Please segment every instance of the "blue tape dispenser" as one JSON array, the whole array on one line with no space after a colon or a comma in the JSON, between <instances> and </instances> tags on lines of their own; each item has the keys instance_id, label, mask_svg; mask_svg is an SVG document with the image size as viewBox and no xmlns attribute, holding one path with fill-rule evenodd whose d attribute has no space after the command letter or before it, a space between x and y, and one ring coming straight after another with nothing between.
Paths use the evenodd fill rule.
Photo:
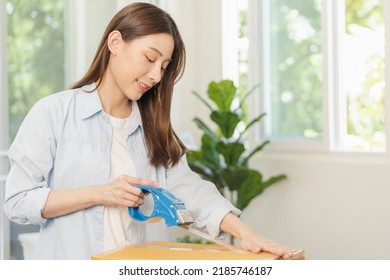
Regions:
<instances>
[{"instance_id":1,"label":"blue tape dispenser","mask_svg":"<svg viewBox=\"0 0 390 280\"><path fill-rule=\"evenodd\" d=\"M147 216L142 213L139 207L128 207L128 213L132 219L138 222L146 222L150 220L154 220L164 218L166 226L171 227L169 226L183 225L192 223L193 221L192 217L190 213L186 208L183 202L167 191L165 189L147 186L140 185L136 187L141 189L145 193L149 193L152 195L154 202L154 208L150 216Z\"/></svg>"}]
</instances>

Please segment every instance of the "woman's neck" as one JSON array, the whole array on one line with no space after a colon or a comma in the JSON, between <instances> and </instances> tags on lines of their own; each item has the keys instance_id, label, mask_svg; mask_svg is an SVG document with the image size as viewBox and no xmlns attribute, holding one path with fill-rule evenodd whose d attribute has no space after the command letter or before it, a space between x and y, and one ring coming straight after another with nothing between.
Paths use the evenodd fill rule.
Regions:
<instances>
[{"instance_id":1,"label":"woman's neck","mask_svg":"<svg viewBox=\"0 0 390 280\"><path fill-rule=\"evenodd\" d=\"M103 81L98 88L99 95L101 100L104 111L108 114L114 117L119 118L126 118L130 116L132 112L131 100L128 99L119 89L115 90L109 90L116 87L110 87Z\"/></svg>"}]
</instances>

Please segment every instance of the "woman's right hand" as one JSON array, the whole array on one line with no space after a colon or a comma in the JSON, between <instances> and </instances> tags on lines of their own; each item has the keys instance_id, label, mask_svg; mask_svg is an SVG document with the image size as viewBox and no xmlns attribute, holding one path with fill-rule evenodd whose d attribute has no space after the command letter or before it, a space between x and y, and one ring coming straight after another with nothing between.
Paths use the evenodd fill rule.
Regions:
<instances>
[{"instance_id":1,"label":"woman's right hand","mask_svg":"<svg viewBox=\"0 0 390 280\"><path fill-rule=\"evenodd\" d=\"M132 177L127 175L121 175L112 181L106 184L85 187L57 190L52 190L49 192L47 201L45 206L41 213L43 218L53 218L91 207L96 205L136 207L144 203L144 195L140 189L134 186L140 185L157 186L155 181Z\"/></svg>"},{"instance_id":2,"label":"woman's right hand","mask_svg":"<svg viewBox=\"0 0 390 280\"><path fill-rule=\"evenodd\" d=\"M99 186L99 191L101 204L108 206L115 206L138 207L144 203L144 194L141 189L135 187L138 185L157 186L156 181L139 178L134 177L126 175L121 175L112 181L106 184Z\"/></svg>"}]
</instances>

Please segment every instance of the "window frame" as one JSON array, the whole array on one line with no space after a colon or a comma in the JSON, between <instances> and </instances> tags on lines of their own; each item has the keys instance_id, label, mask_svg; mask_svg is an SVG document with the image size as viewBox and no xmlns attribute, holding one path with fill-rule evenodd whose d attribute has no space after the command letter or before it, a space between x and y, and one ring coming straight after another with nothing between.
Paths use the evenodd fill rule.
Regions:
<instances>
[{"instance_id":1,"label":"window frame","mask_svg":"<svg viewBox=\"0 0 390 280\"><path fill-rule=\"evenodd\" d=\"M347 154L359 154L390 155L390 114L385 114L385 126L386 142L385 151L350 151L342 149L341 144L346 123L346 115L345 108L346 97L341 84L342 80L339 60L342 56L342 39L344 27L344 1L330 0L323 0L321 19L322 28L323 74L322 104L323 116L323 136L319 139L280 137L271 136L269 132L270 123L270 117L266 117L263 124L257 125L251 138L252 143L259 143L265 139L271 140L272 144L267 150L273 152L279 151L300 152L313 152ZM269 43L268 34L269 30L268 5L270 0L259 1L253 0L248 0L248 25L250 37L249 53L251 56L249 60L249 85L261 85L252 99L251 115L256 115L260 113L269 111L270 102L267 94L268 90L269 72L268 50ZM383 1L384 10L385 26L390 26L390 3ZM390 113L390 97L386 89L385 98L385 111ZM390 45L390 28L385 28L385 46ZM390 67L385 70L385 83L390 83ZM386 48L385 64L390 65L390 55Z\"/></svg>"},{"instance_id":2,"label":"window frame","mask_svg":"<svg viewBox=\"0 0 390 280\"><path fill-rule=\"evenodd\" d=\"M390 53L388 50L390 45L390 5L389 1L384 1L383 5L384 9L383 14L384 12L385 35L385 65L389 66L385 68L385 85L390 84ZM390 94L389 92L390 86L385 88L385 124L386 146L386 154L390 156Z\"/></svg>"},{"instance_id":3,"label":"window frame","mask_svg":"<svg viewBox=\"0 0 390 280\"><path fill-rule=\"evenodd\" d=\"M6 4L6 0L0 0L0 42L4 42L0 44L0 135L2 135L0 138L0 150L7 150L9 145L8 140L8 89L8 75L7 52L7 46L6 42L7 32L7 19Z\"/></svg>"},{"instance_id":4,"label":"window frame","mask_svg":"<svg viewBox=\"0 0 390 280\"><path fill-rule=\"evenodd\" d=\"M0 42L4 42L0 44L0 136L1 134L0 141L0 202L2 203L4 200L5 191L4 187L6 178L6 173L8 172L6 163L7 159L7 152L9 144L8 141L8 94L7 82L8 78L7 65L7 46L6 42L7 30L7 23L6 0L0 0ZM0 259L10 259L10 222L5 216L4 211L1 211L0 216Z\"/></svg>"},{"instance_id":5,"label":"window frame","mask_svg":"<svg viewBox=\"0 0 390 280\"><path fill-rule=\"evenodd\" d=\"M230 32L222 32L222 59L223 63L222 68L222 74L224 79L230 79L237 85L239 80L238 63L238 51L237 53L238 46L237 42L238 34L238 27L239 21L237 13L238 7L236 0L224 0L221 6L222 10L221 23L224 30L228 30Z\"/></svg>"}]
</instances>

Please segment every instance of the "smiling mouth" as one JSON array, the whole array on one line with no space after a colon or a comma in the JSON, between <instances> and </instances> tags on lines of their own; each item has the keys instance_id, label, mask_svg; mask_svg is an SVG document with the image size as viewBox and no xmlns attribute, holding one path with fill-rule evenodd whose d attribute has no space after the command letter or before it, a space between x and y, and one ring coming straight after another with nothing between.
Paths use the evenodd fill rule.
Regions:
<instances>
[{"instance_id":1,"label":"smiling mouth","mask_svg":"<svg viewBox=\"0 0 390 280\"><path fill-rule=\"evenodd\" d=\"M137 84L142 93L146 92L147 91L152 87L144 83L139 80L137 80Z\"/></svg>"}]
</instances>

